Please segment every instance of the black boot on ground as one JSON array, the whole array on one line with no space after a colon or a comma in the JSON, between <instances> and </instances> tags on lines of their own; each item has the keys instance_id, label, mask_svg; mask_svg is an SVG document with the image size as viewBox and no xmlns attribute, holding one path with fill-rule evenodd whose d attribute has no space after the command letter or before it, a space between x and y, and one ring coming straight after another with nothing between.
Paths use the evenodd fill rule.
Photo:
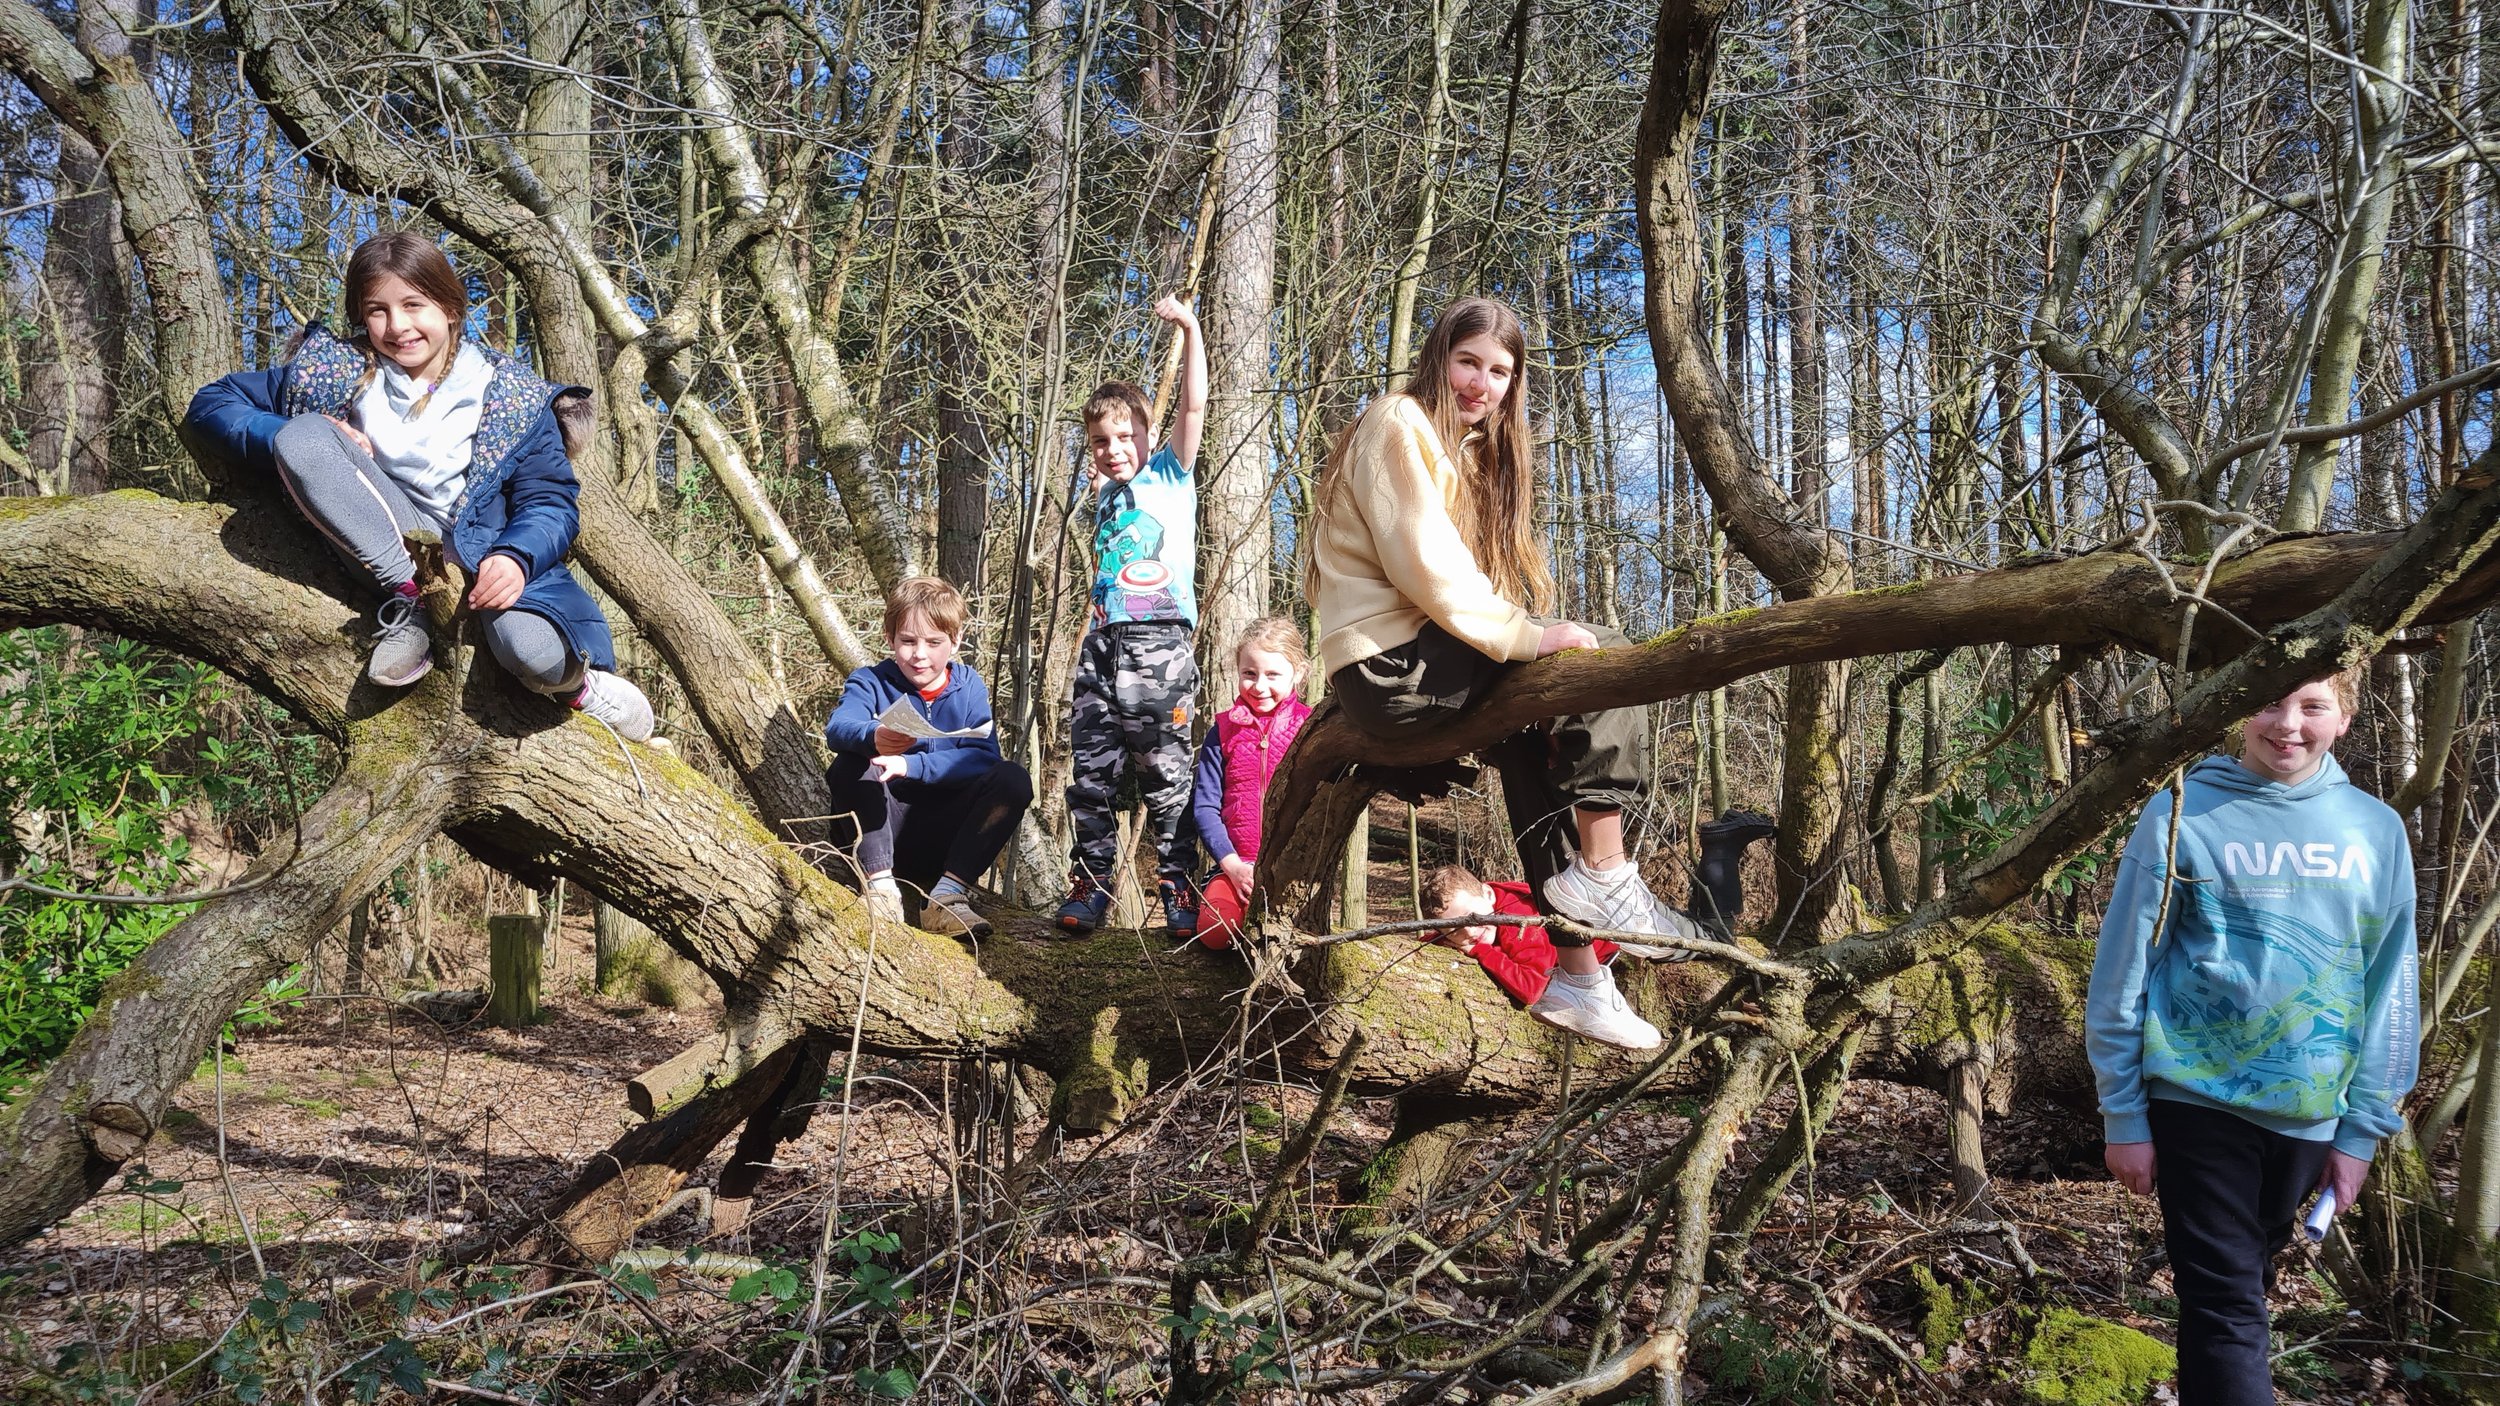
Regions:
<instances>
[{"instance_id":1,"label":"black boot on ground","mask_svg":"<svg viewBox=\"0 0 2500 1406\"><path fill-rule=\"evenodd\" d=\"M1693 915L1721 939L1731 937L1742 907L1741 869L1744 852L1754 841L1776 835L1777 827L1769 817L1752 811L1730 811L1698 828L1701 845L1698 886L1692 903Z\"/></svg>"}]
</instances>

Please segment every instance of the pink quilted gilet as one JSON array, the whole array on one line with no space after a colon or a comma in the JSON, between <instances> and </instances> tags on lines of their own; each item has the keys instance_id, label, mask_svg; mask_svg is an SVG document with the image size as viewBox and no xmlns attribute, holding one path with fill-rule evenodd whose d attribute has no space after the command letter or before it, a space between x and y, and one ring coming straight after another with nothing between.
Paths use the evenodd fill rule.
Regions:
<instances>
[{"instance_id":1,"label":"pink quilted gilet","mask_svg":"<svg viewBox=\"0 0 2500 1406\"><path fill-rule=\"evenodd\" d=\"M1237 854L1255 864L1261 848L1261 814L1266 787L1313 708L1298 697L1289 697L1264 717L1239 700L1214 721L1226 776L1220 813Z\"/></svg>"}]
</instances>

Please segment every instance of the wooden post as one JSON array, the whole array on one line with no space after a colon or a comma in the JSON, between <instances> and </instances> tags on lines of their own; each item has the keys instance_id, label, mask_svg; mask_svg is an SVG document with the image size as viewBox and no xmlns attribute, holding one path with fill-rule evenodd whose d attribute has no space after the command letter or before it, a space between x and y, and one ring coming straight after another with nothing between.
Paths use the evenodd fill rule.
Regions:
<instances>
[{"instance_id":1,"label":"wooden post","mask_svg":"<svg viewBox=\"0 0 2500 1406\"><path fill-rule=\"evenodd\" d=\"M490 970L488 1015L492 1024L517 1030L541 1019L540 995L546 921L541 914L497 914L489 918Z\"/></svg>"},{"instance_id":2,"label":"wooden post","mask_svg":"<svg viewBox=\"0 0 2500 1406\"><path fill-rule=\"evenodd\" d=\"M415 862L415 893L416 911L411 940L405 943L405 958L400 976L401 981L413 980L430 952L433 933L434 907L432 857L436 843L430 839L418 847ZM403 925L403 935L409 932Z\"/></svg>"}]
</instances>

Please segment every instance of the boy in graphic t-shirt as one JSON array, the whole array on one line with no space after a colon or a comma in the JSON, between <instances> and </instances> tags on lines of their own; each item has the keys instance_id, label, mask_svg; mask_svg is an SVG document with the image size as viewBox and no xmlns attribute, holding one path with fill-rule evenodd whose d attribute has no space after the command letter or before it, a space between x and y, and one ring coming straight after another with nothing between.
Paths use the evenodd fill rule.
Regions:
<instances>
[{"instance_id":1,"label":"boy in graphic t-shirt","mask_svg":"<svg viewBox=\"0 0 2500 1406\"><path fill-rule=\"evenodd\" d=\"M1157 447L1147 396L1131 382L1111 381L1098 388L1084 406L1090 477L1097 495L1091 618L1074 676L1071 733L1074 772L1066 795L1074 832L1070 893L1056 915L1061 929L1080 936L1100 926L1109 908L1118 859L1114 796L1124 770L1134 768L1143 789L1159 861L1159 887L1166 924L1177 939L1192 935L1196 917L1187 878L1190 856L1178 834L1191 791L1192 757L1189 724L1199 685L1193 642L1197 613L1194 591L1196 495L1193 469L1207 405L1207 368L1198 321L1187 305L1167 295L1153 311L1179 331L1183 360L1178 413L1169 441Z\"/></svg>"}]
</instances>

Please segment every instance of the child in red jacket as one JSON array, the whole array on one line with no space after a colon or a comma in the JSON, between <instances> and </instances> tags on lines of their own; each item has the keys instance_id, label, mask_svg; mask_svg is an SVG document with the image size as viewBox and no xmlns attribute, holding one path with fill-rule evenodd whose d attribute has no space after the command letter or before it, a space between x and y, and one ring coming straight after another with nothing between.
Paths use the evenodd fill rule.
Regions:
<instances>
[{"instance_id":1,"label":"child in red jacket","mask_svg":"<svg viewBox=\"0 0 2500 1406\"><path fill-rule=\"evenodd\" d=\"M1482 923L1444 930L1434 940L1475 957L1495 982L1544 1022L1569 1030L1568 1011L1556 1012L1544 1005L1549 979L1557 963L1556 947L1542 925ZM1724 940L1731 934L1742 904L1741 867L1743 852L1752 842L1776 833L1769 818L1749 811L1731 811L1700 827L1701 853L1693 904L1701 911L1689 919L1707 934ZM1525 883L1489 883L1463 866L1447 864L1427 877L1421 896L1424 914L1442 919L1491 914L1540 917ZM1652 960L1679 961L1693 954L1687 948L1593 941L1592 952L1602 966L1621 953Z\"/></svg>"},{"instance_id":2,"label":"child in red jacket","mask_svg":"<svg viewBox=\"0 0 2500 1406\"><path fill-rule=\"evenodd\" d=\"M1436 941L1473 956L1503 990L1535 1014L1557 960L1555 948L1544 927L1538 924L1475 924L1443 931ZM1539 918L1525 882L1488 882L1461 865L1445 865L1428 876L1422 894L1424 910L1437 919L1493 914ZM1599 964L1611 964L1621 949L1614 943L1598 939L1591 947Z\"/></svg>"}]
</instances>

